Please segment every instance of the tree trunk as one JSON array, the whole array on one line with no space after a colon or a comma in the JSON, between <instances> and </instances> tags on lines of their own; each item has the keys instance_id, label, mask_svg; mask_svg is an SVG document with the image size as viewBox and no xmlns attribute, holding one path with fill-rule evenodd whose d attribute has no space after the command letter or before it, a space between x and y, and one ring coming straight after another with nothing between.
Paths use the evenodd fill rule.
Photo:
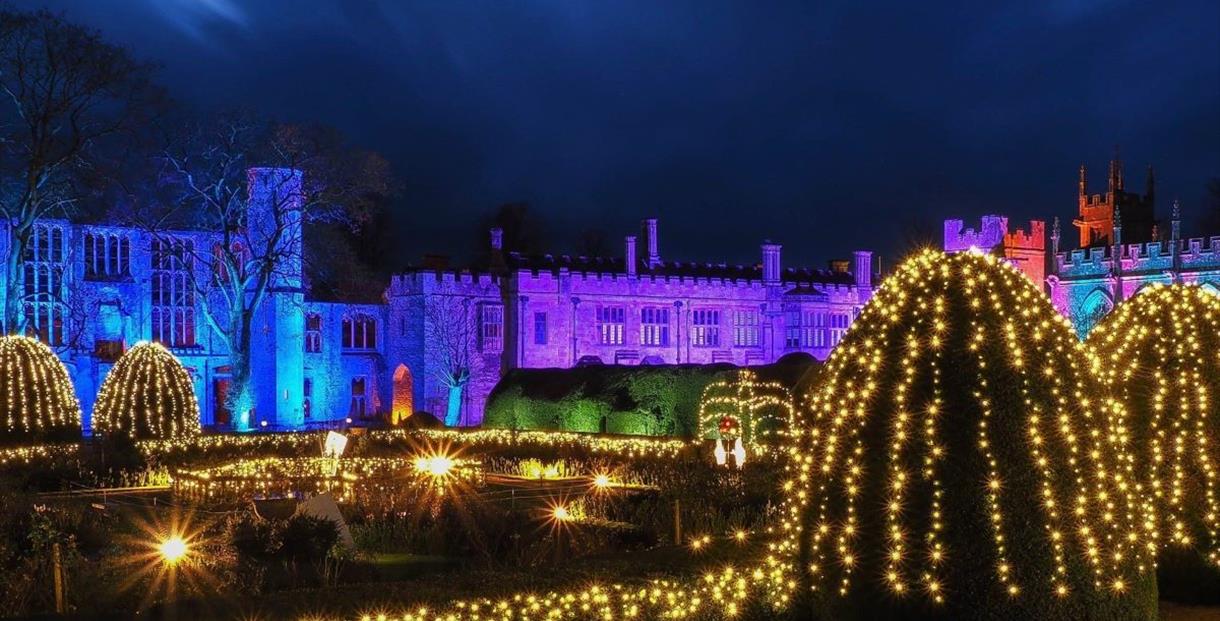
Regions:
<instances>
[{"instance_id":1,"label":"tree trunk","mask_svg":"<svg viewBox=\"0 0 1220 621\"><path fill-rule=\"evenodd\" d=\"M449 387L447 410L445 418L445 425L449 427L455 427L460 423L461 405L463 389L463 385L459 383Z\"/></svg>"},{"instance_id":2,"label":"tree trunk","mask_svg":"<svg viewBox=\"0 0 1220 621\"><path fill-rule=\"evenodd\" d=\"M230 320L231 329L229 341L231 372L231 382L227 405L235 418L234 427L239 430L249 430L254 428L255 422L251 416L254 404L251 382L251 314L238 309L232 313Z\"/></svg>"},{"instance_id":3,"label":"tree trunk","mask_svg":"<svg viewBox=\"0 0 1220 621\"><path fill-rule=\"evenodd\" d=\"M4 332L8 334L18 334L23 328L24 313L21 312L21 298L24 294L21 280L24 261L23 260L25 245L19 242L16 234L12 234L9 241L10 245L5 267L6 275L4 306L2 316Z\"/></svg>"}]
</instances>

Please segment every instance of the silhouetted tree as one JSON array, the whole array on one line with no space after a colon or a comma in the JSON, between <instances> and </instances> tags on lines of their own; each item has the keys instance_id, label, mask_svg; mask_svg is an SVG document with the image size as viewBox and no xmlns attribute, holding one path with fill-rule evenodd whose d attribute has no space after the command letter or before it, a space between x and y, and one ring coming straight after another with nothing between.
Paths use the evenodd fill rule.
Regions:
<instances>
[{"instance_id":1,"label":"silhouetted tree","mask_svg":"<svg viewBox=\"0 0 1220 621\"><path fill-rule=\"evenodd\" d=\"M395 187L385 159L349 144L335 131L325 127L278 124L240 114L226 114L182 124L182 129L171 133L158 157L161 167L159 181L173 192L173 201L140 205L135 218L163 246L185 256L175 258L208 269L185 270L207 325L229 350L232 379L228 407L237 414L247 412L252 401L250 390L251 339L254 316L285 267L301 260L303 227L329 225L358 230ZM250 205L247 170L252 167L269 167L302 171L300 186L289 176L276 176L268 196L270 216L253 224L247 219ZM181 244L173 231L183 228L215 232L219 240L209 248Z\"/></svg>"},{"instance_id":2,"label":"silhouetted tree","mask_svg":"<svg viewBox=\"0 0 1220 621\"><path fill-rule=\"evenodd\" d=\"M70 215L79 205L81 175L95 164L105 142L141 125L140 121L160 94L151 84L152 65L135 60L126 49L104 41L98 32L77 25L47 11L23 12L0 8L0 214L9 226L9 245L4 267L7 275L1 318L8 332L22 332L27 320L23 310L24 282L23 265L38 219Z\"/></svg>"},{"instance_id":3,"label":"silhouetted tree","mask_svg":"<svg viewBox=\"0 0 1220 621\"><path fill-rule=\"evenodd\" d=\"M607 257L614 255L613 249L609 243L607 236L604 230L597 228L588 228L581 233L578 239L578 244L575 251L577 255L589 257Z\"/></svg>"}]
</instances>

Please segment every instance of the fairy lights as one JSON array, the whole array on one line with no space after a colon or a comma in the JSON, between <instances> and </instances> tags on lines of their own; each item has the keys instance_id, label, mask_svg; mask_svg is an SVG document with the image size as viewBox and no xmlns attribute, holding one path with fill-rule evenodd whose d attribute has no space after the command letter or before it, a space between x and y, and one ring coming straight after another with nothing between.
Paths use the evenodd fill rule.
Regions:
<instances>
[{"instance_id":1,"label":"fairy lights","mask_svg":"<svg viewBox=\"0 0 1220 621\"><path fill-rule=\"evenodd\" d=\"M0 442L17 442L43 439L48 437L67 436L79 438L81 426L81 409L66 368L49 347L35 339L18 335L0 336Z\"/></svg>"},{"instance_id":2,"label":"fairy lights","mask_svg":"<svg viewBox=\"0 0 1220 621\"><path fill-rule=\"evenodd\" d=\"M1093 330L1088 338L1094 370L1112 396L1110 439L1123 448L1127 459L1123 466L1134 490L1139 493L1140 505L1126 509L1135 515L1133 530L1147 544L1193 549L1214 568L1220 567L1220 505L1217 464L1220 459L1220 425L1216 419L1215 394L1220 388L1220 300L1197 285L1154 285L1120 305Z\"/></svg>"},{"instance_id":3,"label":"fairy lights","mask_svg":"<svg viewBox=\"0 0 1220 621\"><path fill-rule=\"evenodd\" d=\"M199 409L190 377L176 357L161 345L153 342L140 342L123 354L108 374L101 388L94 410L94 428L105 433L115 433L143 439L171 439L194 436L200 433Z\"/></svg>"},{"instance_id":4,"label":"fairy lights","mask_svg":"<svg viewBox=\"0 0 1220 621\"><path fill-rule=\"evenodd\" d=\"M849 596L859 583L880 575L898 604L912 598L934 605L950 604L955 594L995 593L1002 598L1048 600L1074 592L1083 597L1099 597L1126 590L1153 566L1145 546L1145 533L1132 529L1126 508L1135 504L1107 430L1084 370L1073 361L1084 356L1066 321L1054 311L1048 300L1015 269L991 256L927 251L904 263L881 288L825 365L819 386L810 396L810 428L794 430L787 476L788 503L773 550L783 577L819 594ZM983 528L990 538L960 535Z\"/></svg>"}]
</instances>

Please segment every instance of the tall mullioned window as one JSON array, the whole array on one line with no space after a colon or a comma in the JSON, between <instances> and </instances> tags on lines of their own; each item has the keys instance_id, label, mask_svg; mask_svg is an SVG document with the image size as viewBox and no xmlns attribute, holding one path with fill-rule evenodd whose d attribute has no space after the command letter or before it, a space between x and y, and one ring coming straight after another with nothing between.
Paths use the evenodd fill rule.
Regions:
<instances>
[{"instance_id":1,"label":"tall mullioned window","mask_svg":"<svg viewBox=\"0 0 1220 621\"><path fill-rule=\"evenodd\" d=\"M67 308L64 302L64 276L66 269L66 233L61 226L48 224L36 224L27 246L24 259L24 297L23 304L27 334L36 337L51 346L62 346L66 340L65 332Z\"/></svg>"},{"instance_id":2,"label":"tall mullioned window","mask_svg":"<svg viewBox=\"0 0 1220 621\"><path fill-rule=\"evenodd\" d=\"M802 312L798 309L790 309L785 311L785 348L790 349L796 349L801 347L802 325Z\"/></svg>"},{"instance_id":3,"label":"tall mullioned window","mask_svg":"<svg viewBox=\"0 0 1220 621\"><path fill-rule=\"evenodd\" d=\"M152 336L154 340L168 347L192 347L196 345L196 306L192 278L192 271L194 246L192 240L179 238L155 239L152 244L152 277L151 281L152 313Z\"/></svg>"},{"instance_id":4,"label":"tall mullioned window","mask_svg":"<svg viewBox=\"0 0 1220 621\"><path fill-rule=\"evenodd\" d=\"M625 335L625 308L621 306L597 306L596 311L596 322L600 345L623 345Z\"/></svg>"},{"instance_id":5,"label":"tall mullioned window","mask_svg":"<svg viewBox=\"0 0 1220 621\"><path fill-rule=\"evenodd\" d=\"M548 341L547 320L547 312L534 312L534 345L546 345Z\"/></svg>"},{"instance_id":6,"label":"tall mullioned window","mask_svg":"<svg viewBox=\"0 0 1220 621\"><path fill-rule=\"evenodd\" d=\"M322 318L320 314L316 313L308 313L305 317L305 351L308 353L320 353L322 348Z\"/></svg>"},{"instance_id":7,"label":"tall mullioned window","mask_svg":"<svg viewBox=\"0 0 1220 621\"><path fill-rule=\"evenodd\" d=\"M480 325L480 351L493 353L503 351L504 327L504 310L502 305L496 304L485 304L480 307L481 320Z\"/></svg>"},{"instance_id":8,"label":"tall mullioned window","mask_svg":"<svg viewBox=\"0 0 1220 621\"><path fill-rule=\"evenodd\" d=\"M124 233L92 230L85 233L83 240L83 250L85 270L84 277L88 280L100 280L123 279L130 277L131 240L129 235Z\"/></svg>"},{"instance_id":9,"label":"tall mullioned window","mask_svg":"<svg viewBox=\"0 0 1220 621\"><path fill-rule=\"evenodd\" d=\"M342 321L342 348L350 350L368 350L375 349L377 345L377 337L376 320L371 316L364 314L357 314L344 317Z\"/></svg>"},{"instance_id":10,"label":"tall mullioned window","mask_svg":"<svg viewBox=\"0 0 1220 621\"><path fill-rule=\"evenodd\" d=\"M760 344L759 325L759 311L738 309L733 312L733 344L737 347L755 347Z\"/></svg>"},{"instance_id":11,"label":"tall mullioned window","mask_svg":"<svg viewBox=\"0 0 1220 621\"><path fill-rule=\"evenodd\" d=\"M646 307L641 310L641 345L650 346L669 346L669 309L664 307Z\"/></svg>"},{"instance_id":12,"label":"tall mullioned window","mask_svg":"<svg viewBox=\"0 0 1220 621\"><path fill-rule=\"evenodd\" d=\"M716 347L720 345L719 335L720 331L720 311L716 309L695 309L692 313L691 342L694 346Z\"/></svg>"}]
</instances>

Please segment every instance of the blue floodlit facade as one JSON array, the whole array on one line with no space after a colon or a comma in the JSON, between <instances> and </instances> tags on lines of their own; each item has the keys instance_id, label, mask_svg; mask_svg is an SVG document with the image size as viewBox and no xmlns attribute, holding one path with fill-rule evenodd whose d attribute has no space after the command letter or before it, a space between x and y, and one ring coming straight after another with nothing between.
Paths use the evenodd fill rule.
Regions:
<instances>
[{"instance_id":1,"label":"blue floodlit facade","mask_svg":"<svg viewBox=\"0 0 1220 621\"><path fill-rule=\"evenodd\" d=\"M253 316L251 353L251 402L247 406L230 404L233 371L227 346L208 323L202 295L216 317L214 252L220 248L221 236L204 230L152 234L139 229L51 220L36 222L24 266L22 289L28 331L53 347L70 370L89 431L92 406L107 372L127 347L145 339L160 342L177 355L192 377L204 426L228 429L299 429L378 418L395 422L423 410L454 426L479 425L487 396L505 372L513 368L564 367L587 364L769 363L788 353L803 352L824 360L872 295L874 274L871 251L856 251L851 260L833 261L827 269L782 266L780 244L762 242L758 264L693 263L663 259L657 220L642 222L643 243L637 253L636 236L625 236L622 257L523 256L500 250L501 232L491 230L492 264L472 268L422 267L395 275L379 303L351 304L311 300L302 278L300 209L283 211L281 199L301 186L300 172L283 169L250 169L246 240L254 249L275 217L288 217L287 247L277 249L278 262L270 292ZM0 257L8 252L9 231L0 233Z\"/></svg>"}]
</instances>

